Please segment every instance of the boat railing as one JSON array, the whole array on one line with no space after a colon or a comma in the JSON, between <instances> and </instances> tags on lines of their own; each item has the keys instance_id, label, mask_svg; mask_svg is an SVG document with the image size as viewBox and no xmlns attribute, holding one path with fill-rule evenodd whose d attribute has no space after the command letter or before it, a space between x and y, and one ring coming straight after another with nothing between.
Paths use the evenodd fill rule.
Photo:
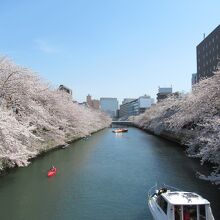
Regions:
<instances>
[{"instance_id":1,"label":"boat railing","mask_svg":"<svg viewBox=\"0 0 220 220\"><path fill-rule=\"evenodd\" d=\"M155 193L158 188L157 184L153 186L153 188L152 186L148 192L148 199L150 199L154 193Z\"/></svg>"}]
</instances>

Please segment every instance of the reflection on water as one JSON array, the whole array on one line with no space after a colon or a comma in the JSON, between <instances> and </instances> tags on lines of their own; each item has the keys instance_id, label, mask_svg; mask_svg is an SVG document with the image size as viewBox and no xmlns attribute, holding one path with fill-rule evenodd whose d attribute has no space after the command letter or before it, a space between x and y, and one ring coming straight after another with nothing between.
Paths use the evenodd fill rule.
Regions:
<instances>
[{"instance_id":1,"label":"reflection on water","mask_svg":"<svg viewBox=\"0 0 220 220\"><path fill-rule=\"evenodd\" d=\"M184 190L195 191L208 199L211 203L213 210L216 219L220 219L220 211L218 205L220 201L220 193L216 186L214 186L207 182L196 178L195 171L207 172L208 168L200 166L199 162L185 156L181 147L177 145L145 133L135 128L129 128L128 133L113 133L111 129L107 129L93 135L86 140L77 141L68 148L50 153L34 161L29 167L15 170L0 178L0 219L12 219L20 220L39 219L43 220L49 219L104 220L140 220L144 219L151 220L152 218L146 203L147 193L150 187L156 183L164 183L175 186ZM47 178L46 173L52 163L58 168L58 172L56 176L52 178Z\"/></svg>"}]
</instances>

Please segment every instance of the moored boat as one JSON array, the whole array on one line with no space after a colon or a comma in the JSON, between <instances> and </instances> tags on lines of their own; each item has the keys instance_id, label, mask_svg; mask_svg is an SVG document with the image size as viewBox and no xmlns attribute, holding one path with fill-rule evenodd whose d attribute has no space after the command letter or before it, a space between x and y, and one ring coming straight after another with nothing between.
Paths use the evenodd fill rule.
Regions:
<instances>
[{"instance_id":1,"label":"moored boat","mask_svg":"<svg viewBox=\"0 0 220 220\"><path fill-rule=\"evenodd\" d=\"M210 205L210 202L201 196L196 193L192 192L186 192L166 185L162 185L164 186L159 188L156 186L152 187L148 193L148 205L152 215L155 220L214 220L214 219Z\"/></svg>"}]
</instances>

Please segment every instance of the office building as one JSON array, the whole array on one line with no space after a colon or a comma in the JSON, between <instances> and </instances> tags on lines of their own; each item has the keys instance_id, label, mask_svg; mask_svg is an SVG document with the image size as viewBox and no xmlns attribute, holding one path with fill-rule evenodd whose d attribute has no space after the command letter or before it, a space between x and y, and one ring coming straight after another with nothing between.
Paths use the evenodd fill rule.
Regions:
<instances>
[{"instance_id":1,"label":"office building","mask_svg":"<svg viewBox=\"0 0 220 220\"><path fill-rule=\"evenodd\" d=\"M139 115L139 114L143 113L146 109L151 107L151 106L154 102L154 100L149 96L145 95L143 96L142 96L137 99L131 99L131 101L128 101L128 99L124 99L122 103L122 105L120 105L119 116L121 118L125 118L125 119L131 116Z\"/></svg>"},{"instance_id":2,"label":"office building","mask_svg":"<svg viewBox=\"0 0 220 220\"><path fill-rule=\"evenodd\" d=\"M191 84L192 86L197 83L197 75L198 74L194 73L193 72L191 80Z\"/></svg>"},{"instance_id":3,"label":"office building","mask_svg":"<svg viewBox=\"0 0 220 220\"><path fill-rule=\"evenodd\" d=\"M99 100L92 99L91 95L87 95L86 101L88 106L92 108L97 109L97 110L100 109L100 104Z\"/></svg>"},{"instance_id":4,"label":"office building","mask_svg":"<svg viewBox=\"0 0 220 220\"><path fill-rule=\"evenodd\" d=\"M172 94L172 87L162 87L164 88L160 87L159 87L157 95L157 100L158 102L163 100L164 99L165 99L170 95Z\"/></svg>"},{"instance_id":5,"label":"office building","mask_svg":"<svg viewBox=\"0 0 220 220\"><path fill-rule=\"evenodd\" d=\"M135 98L124 98L124 101L123 99L122 104L124 104L135 100Z\"/></svg>"},{"instance_id":6,"label":"office building","mask_svg":"<svg viewBox=\"0 0 220 220\"><path fill-rule=\"evenodd\" d=\"M197 81L202 80L200 79L205 78L213 76L214 72L217 68L218 64L220 60L220 25L219 25L206 37L203 40L197 47L196 49L197 53Z\"/></svg>"},{"instance_id":7,"label":"office building","mask_svg":"<svg viewBox=\"0 0 220 220\"><path fill-rule=\"evenodd\" d=\"M112 118L117 117L118 103L118 102L117 98L100 98L100 106L101 110L105 112L111 116Z\"/></svg>"}]
</instances>

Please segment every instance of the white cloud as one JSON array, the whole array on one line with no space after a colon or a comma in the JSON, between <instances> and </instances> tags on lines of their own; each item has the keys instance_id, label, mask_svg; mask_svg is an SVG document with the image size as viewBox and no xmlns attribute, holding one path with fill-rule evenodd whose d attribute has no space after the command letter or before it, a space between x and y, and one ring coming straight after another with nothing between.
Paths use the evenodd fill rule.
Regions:
<instances>
[{"instance_id":1,"label":"white cloud","mask_svg":"<svg viewBox=\"0 0 220 220\"><path fill-rule=\"evenodd\" d=\"M44 53L48 54L52 54L60 52L57 50L59 49L57 49L54 47L48 44L45 40L40 39L36 39L34 40L35 48L36 49Z\"/></svg>"}]
</instances>

